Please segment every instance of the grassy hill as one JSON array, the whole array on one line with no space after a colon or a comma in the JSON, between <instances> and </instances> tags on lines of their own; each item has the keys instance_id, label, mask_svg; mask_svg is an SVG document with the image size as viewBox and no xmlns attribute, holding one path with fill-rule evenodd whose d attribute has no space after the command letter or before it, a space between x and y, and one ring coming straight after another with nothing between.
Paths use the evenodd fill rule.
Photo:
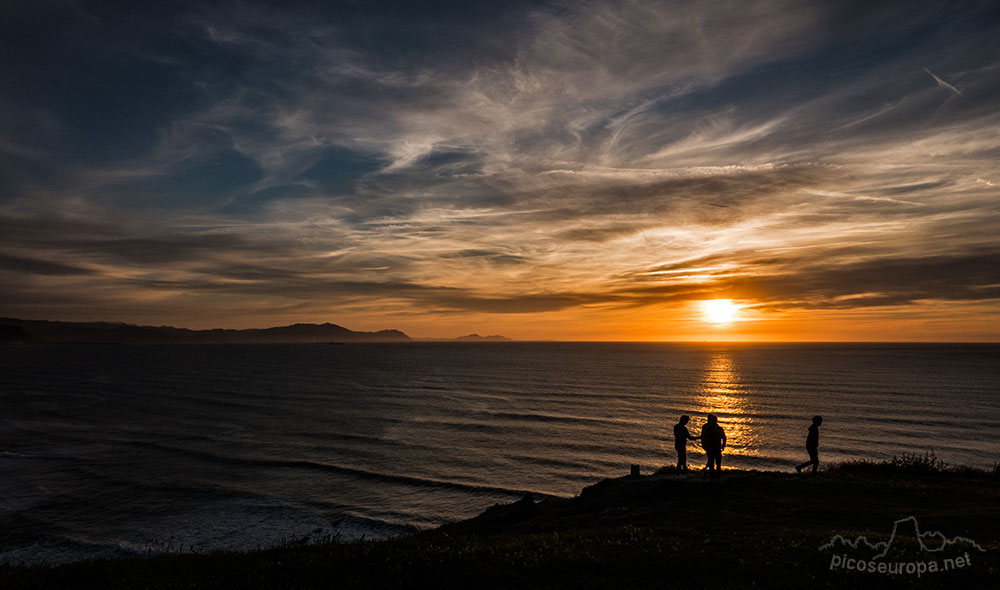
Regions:
<instances>
[{"instance_id":1,"label":"grassy hill","mask_svg":"<svg viewBox=\"0 0 1000 590\"><path fill-rule=\"evenodd\" d=\"M169 555L119 560L103 560L56 566L0 567L0 588L416 588L589 588L614 587L685 588L836 588L866 586L917 588L991 587L1000 573L1000 476L997 471L945 468L919 456L891 462L842 464L813 475L728 470L720 481L711 481L699 473L679 476L666 469L654 475L604 480L583 490L577 498L536 502L529 497L513 504L493 506L475 518L408 537L381 541L295 545L255 552ZM922 537L935 551L922 550L915 538L897 537L890 552L881 560L901 563L937 561L968 554L970 563L943 572L893 575L830 568L836 554L870 560L873 552L840 544L821 550L837 534L850 541L863 534L871 543L888 541L895 521L914 516L922 532L939 531L942 535ZM944 538L956 542L942 546Z\"/></svg>"}]
</instances>

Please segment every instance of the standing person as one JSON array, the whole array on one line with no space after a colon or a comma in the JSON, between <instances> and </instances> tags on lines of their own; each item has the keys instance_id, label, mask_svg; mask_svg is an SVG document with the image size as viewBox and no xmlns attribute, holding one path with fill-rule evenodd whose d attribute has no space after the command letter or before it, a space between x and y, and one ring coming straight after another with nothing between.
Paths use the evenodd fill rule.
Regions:
<instances>
[{"instance_id":1,"label":"standing person","mask_svg":"<svg viewBox=\"0 0 1000 590\"><path fill-rule=\"evenodd\" d=\"M724 431L718 424L718 418L714 415L710 413L707 417L707 423L703 426L700 437L702 445L707 454L707 466L710 473L713 478L717 478L721 473L721 459L722 451L725 447L727 439Z\"/></svg>"},{"instance_id":2,"label":"standing person","mask_svg":"<svg viewBox=\"0 0 1000 590\"><path fill-rule=\"evenodd\" d=\"M696 437L691 436L686 426L690 419L688 415L682 415L678 423L673 427L674 437L674 446L678 456L677 467L678 472L689 470L688 469L686 458L686 442L689 440L697 440Z\"/></svg>"},{"instance_id":3,"label":"standing person","mask_svg":"<svg viewBox=\"0 0 1000 590\"><path fill-rule=\"evenodd\" d=\"M804 468L811 465L813 474L817 473L819 462L818 456L819 434L819 428L823 420L822 416L817 415L812 418L812 423L808 430L806 442L806 449L811 460L796 466L796 471L801 473Z\"/></svg>"}]
</instances>

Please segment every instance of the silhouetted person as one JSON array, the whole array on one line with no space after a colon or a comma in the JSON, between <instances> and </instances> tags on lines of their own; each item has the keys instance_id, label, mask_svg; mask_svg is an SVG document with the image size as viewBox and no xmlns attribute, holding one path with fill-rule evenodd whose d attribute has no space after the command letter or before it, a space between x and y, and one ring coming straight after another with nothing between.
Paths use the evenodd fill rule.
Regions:
<instances>
[{"instance_id":1,"label":"silhouetted person","mask_svg":"<svg viewBox=\"0 0 1000 590\"><path fill-rule=\"evenodd\" d=\"M723 429L718 424L718 418L710 413L707 417L707 423L703 426L700 437L702 445L707 455L707 466L712 477L714 478L721 474L721 461L722 451L725 447L726 443L726 436Z\"/></svg>"},{"instance_id":2,"label":"silhouetted person","mask_svg":"<svg viewBox=\"0 0 1000 590\"><path fill-rule=\"evenodd\" d=\"M796 471L800 473L807 466L812 465L812 472L815 474L818 470L819 461L818 456L819 434L819 428L822 423L822 416L817 415L812 418L812 423L808 429L806 444L806 449L811 460L796 466Z\"/></svg>"},{"instance_id":3,"label":"silhouetted person","mask_svg":"<svg viewBox=\"0 0 1000 590\"><path fill-rule=\"evenodd\" d=\"M686 426L690 419L688 415L683 415L677 424L673 426L674 438L674 445L678 456L677 471L687 471L688 469L686 458L686 444L688 440L697 440L696 437L691 436Z\"/></svg>"}]
</instances>

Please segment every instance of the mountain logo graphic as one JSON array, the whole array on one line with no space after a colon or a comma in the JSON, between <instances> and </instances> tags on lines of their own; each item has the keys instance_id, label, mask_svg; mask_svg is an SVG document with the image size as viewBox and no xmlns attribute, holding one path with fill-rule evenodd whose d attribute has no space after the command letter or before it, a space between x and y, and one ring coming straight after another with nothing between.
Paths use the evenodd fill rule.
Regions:
<instances>
[{"instance_id":1,"label":"mountain logo graphic","mask_svg":"<svg viewBox=\"0 0 1000 590\"><path fill-rule=\"evenodd\" d=\"M821 552L833 548L840 544L856 549L862 544L873 550L883 550L871 558L880 559L887 555L895 542L898 535L902 536L901 531L905 531L912 528L913 534L923 551L934 552L940 552L953 545L964 544L970 545L982 553L986 551L973 540L965 537L957 537L949 538L939 531L921 532L916 517L910 516L894 522L892 532L888 541L873 544L864 536L858 536L853 542L840 535L836 535L828 542L820 547Z\"/></svg>"},{"instance_id":2,"label":"mountain logo graphic","mask_svg":"<svg viewBox=\"0 0 1000 590\"><path fill-rule=\"evenodd\" d=\"M939 531L921 531L919 523L914 515L894 521L891 534L887 541L871 542L864 534L852 539L836 534L826 543L819 547L820 551L829 551L833 553L829 569L892 575L914 574L919 577L926 573L932 573L968 567L972 565L971 551L985 552L984 548L970 538L959 536L949 537Z\"/></svg>"}]
</instances>

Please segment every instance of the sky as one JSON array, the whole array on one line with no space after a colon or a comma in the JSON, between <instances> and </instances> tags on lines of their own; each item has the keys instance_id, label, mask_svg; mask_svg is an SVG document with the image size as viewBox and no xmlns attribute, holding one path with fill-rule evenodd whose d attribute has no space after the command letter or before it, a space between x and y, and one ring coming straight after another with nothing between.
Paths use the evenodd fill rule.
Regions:
<instances>
[{"instance_id":1,"label":"sky","mask_svg":"<svg viewBox=\"0 0 1000 590\"><path fill-rule=\"evenodd\" d=\"M993 2L722 2L109 2L16 0L0 3L0 316L232 329L330 321L355 330L399 329L415 337L452 337L474 332L524 339L604 340L999 341L1000 330L1000 5ZM732 300L733 319L713 322L704 301Z\"/></svg>"}]
</instances>

